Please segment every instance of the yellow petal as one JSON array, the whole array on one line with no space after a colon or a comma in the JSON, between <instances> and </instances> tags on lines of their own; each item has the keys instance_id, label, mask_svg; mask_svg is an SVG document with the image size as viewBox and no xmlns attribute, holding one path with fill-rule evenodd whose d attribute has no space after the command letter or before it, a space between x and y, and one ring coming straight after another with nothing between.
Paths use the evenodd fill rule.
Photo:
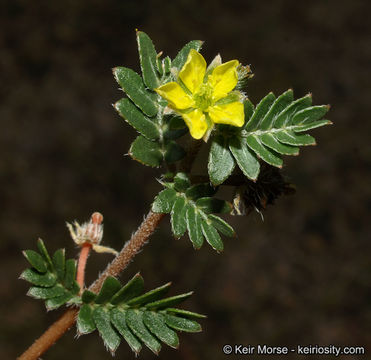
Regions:
<instances>
[{"instance_id":1,"label":"yellow petal","mask_svg":"<svg viewBox=\"0 0 371 360\"><path fill-rule=\"evenodd\" d=\"M233 90L237 84L238 79L237 72L237 67L239 63L237 60L232 60L216 67L213 71L211 75L209 75L208 82L212 85L214 89L213 96L214 102L226 96L229 92Z\"/></svg>"},{"instance_id":2,"label":"yellow petal","mask_svg":"<svg viewBox=\"0 0 371 360\"><path fill-rule=\"evenodd\" d=\"M235 102L222 105L215 105L209 108L209 115L211 119L214 123L225 124L240 127L244 124L244 105L240 102Z\"/></svg>"},{"instance_id":3,"label":"yellow petal","mask_svg":"<svg viewBox=\"0 0 371 360\"><path fill-rule=\"evenodd\" d=\"M186 114L182 114L184 120L190 131L191 136L196 139L201 139L204 135L206 132L208 128L208 126L205 115L201 110L197 109L193 111Z\"/></svg>"},{"instance_id":4,"label":"yellow petal","mask_svg":"<svg viewBox=\"0 0 371 360\"><path fill-rule=\"evenodd\" d=\"M185 64L179 73L179 77L185 85L190 91L190 92L194 93L197 89L203 82L204 77L206 70L206 62L202 55L195 50L191 49Z\"/></svg>"},{"instance_id":5,"label":"yellow petal","mask_svg":"<svg viewBox=\"0 0 371 360\"><path fill-rule=\"evenodd\" d=\"M174 82L170 82L161 86L155 90L158 94L164 98L169 102L169 106L173 108L182 110L191 107L193 103L193 101L191 97L185 93L178 83Z\"/></svg>"}]
</instances>

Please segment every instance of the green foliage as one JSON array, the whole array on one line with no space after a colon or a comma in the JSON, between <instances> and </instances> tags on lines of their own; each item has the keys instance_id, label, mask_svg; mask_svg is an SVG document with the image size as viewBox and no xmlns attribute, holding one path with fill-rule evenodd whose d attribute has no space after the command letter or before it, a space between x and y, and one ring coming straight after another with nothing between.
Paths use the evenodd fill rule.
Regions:
<instances>
[{"instance_id":1,"label":"green foliage","mask_svg":"<svg viewBox=\"0 0 371 360\"><path fill-rule=\"evenodd\" d=\"M40 238L37 243L39 252L31 250L25 250L23 253L27 260L31 264L31 268L26 269L20 276L20 278L29 282L33 285L26 294L32 297L45 300L45 304L48 310L55 309L67 303L74 302L79 292L79 286L75 280L76 270L76 261L72 259L65 260L65 254L64 249L57 250L51 259L42 240Z\"/></svg>"},{"instance_id":2,"label":"green foliage","mask_svg":"<svg viewBox=\"0 0 371 360\"><path fill-rule=\"evenodd\" d=\"M176 331L197 332L201 331L201 327L195 319L205 318L202 315L184 310L173 308L191 296L192 292L170 297L163 298L169 289L169 283L143 294L144 283L143 278L137 273L125 286L121 286L118 280L112 277L108 277L103 284L99 294L94 294L87 290L83 293L82 298L83 303L80 309L77 322L78 335L87 334L97 329L106 346L113 354L123 338L137 355L142 348L143 344L156 354L160 351L162 342L173 348L179 347L179 341Z\"/></svg>"},{"instance_id":3,"label":"green foliage","mask_svg":"<svg viewBox=\"0 0 371 360\"><path fill-rule=\"evenodd\" d=\"M195 249L199 249L203 245L204 239L218 252L223 251L223 244L219 232L227 236L234 236L234 229L222 219L212 213L230 213L232 209L231 204L225 201L211 197L215 194L216 190L208 184L198 184L192 185L186 174L182 173L178 173L174 178L174 182L170 183L163 183L165 189L160 192L155 199L152 205L152 211L163 213L170 213L171 217L171 225L174 236L180 238L187 230L190 239Z\"/></svg>"},{"instance_id":4,"label":"green foliage","mask_svg":"<svg viewBox=\"0 0 371 360\"><path fill-rule=\"evenodd\" d=\"M174 79L174 75L171 71L172 67L175 72L180 70L186 60L190 49L200 50L202 41L192 41L184 46L172 62L168 56L161 59L148 35L141 31L137 31L137 40L142 76L130 69L123 67L117 67L113 69L114 76L127 97L116 102L114 106L118 112L140 135L135 139L130 148L129 155L135 160L147 166L158 167L164 162L170 164L181 160L185 155L184 149L175 141L188 131L184 123L181 128L174 129L172 125L173 121L178 116L166 114L166 102L160 96L155 93L154 89Z\"/></svg>"},{"instance_id":5,"label":"green foliage","mask_svg":"<svg viewBox=\"0 0 371 360\"><path fill-rule=\"evenodd\" d=\"M312 106L312 99L309 95L294 101L292 89L276 98L272 92L262 99L255 109L251 102L247 99L244 104L245 112L245 125L241 128L221 125L212 140L208 164L208 170L211 182L215 185L220 185L230 176L236 164L246 177L254 181L258 178L261 161L281 169L283 163L282 155L299 155L299 146L315 145L315 138L302 132L332 123L328 120L321 120L330 107L326 106Z\"/></svg>"}]
</instances>

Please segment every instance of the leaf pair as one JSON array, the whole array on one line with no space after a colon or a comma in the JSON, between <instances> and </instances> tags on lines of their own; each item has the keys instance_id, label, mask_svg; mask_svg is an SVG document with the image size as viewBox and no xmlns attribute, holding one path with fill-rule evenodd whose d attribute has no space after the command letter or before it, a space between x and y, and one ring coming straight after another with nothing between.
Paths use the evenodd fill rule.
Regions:
<instances>
[{"instance_id":1,"label":"leaf pair","mask_svg":"<svg viewBox=\"0 0 371 360\"><path fill-rule=\"evenodd\" d=\"M171 284L169 283L143 294L144 281L140 275L136 274L123 288L119 281L112 277L107 277L98 295L86 290L81 297L84 303L81 307L77 320L78 334L87 334L97 329L107 348L114 353L123 338L135 353L139 353L143 343L156 354L160 352L162 342L174 348L179 347L179 341L176 331L197 332L201 331L201 327L194 319L204 318L203 315L172 307L182 302L192 295L192 292L166 298L162 297L168 291Z\"/></svg>"},{"instance_id":2,"label":"leaf pair","mask_svg":"<svg viewBox=\"0 0 371 360\"><path fill-rule=\"evenodd\" d=\"M272 92L262 99L255 109L253 105L248 99L244 102L245 116L245 125L241 128L233 128L221 125L217 134L213 137L209 156L208 169L211 182L215 185L220 185L228 178L237 164L246 177L255 181L258 177L260 170L260 160L276 167L282 167L282 155L299 155L299 146L315 145L315 139L311 136L302 132L332 123L328 120L320 119L325 115L329 108L328 106L312 106L312 99L310 94L294 101L292 89L276 98Z\"/></svg>"},{"instance_id":3,"label":"leaf pair","mask_svg":"<svg viewBox=\"0 0 371 360\"><path fill-rule=\"evenodd\" d=\"M79 286L75 280L76 272L76 261L72 259L65 260L65 253L64 249L57 250L51 258L42 240L39 238L37 245L40 253L32 250L25 250L23 253L27 260L31 264L32 268L26 269L20 276L20 278L29 282L34 285L29 290L27 294L28 295L38 299L43 299L48 310L55 309L73 300L79 293Z\"/></svg>"},{"instance_id":4,"label":"leaf pair","mask_svg":"<svg viewBox=\"0 0 371 360\"><path fill-rule=\"evenodd\" d=\"M171 213L171 225L174 236L180 238L187 230L190 239L195 249L199 249L203 245L204 239L218 252L222 251L224 247L219 232L230 237L235 235L233 228L222 219L211 213L230 213L231 209L231 204L226 201L210 197L216 193L215 189L208 184L202 184L192 185L185 173L178 173L175 177L173 183L163 183L166 188L157 195L152 206L152 212Z\"/></svg>"},{"instance_id":5,"label":"leaf pair","mask_svg":"<svg viewBox=\"0 0 371 360\"><path fill-rule=\"evenodd\" d=\"M131 69L124 67L117 67L113 69L114 76L127 97L116 102L114 107L125 120L140 133L129 149L129 154L132 158L145 165L155 167L159 167L163 162L172 163L182 159L185 155L185 151L175 140L187 131L171 131L170 126L171 118L163 113L167 103L153 91L162 84L170 81L172 76L170 72L172 66L176 72L181 69L187 58L190 49L200 50L202 41L192 41L185 45L173 61L168 57L161 59L148 35L143 32L137 31L137 40L142 74L143 78Z\"/></svg>"}]
</instances>

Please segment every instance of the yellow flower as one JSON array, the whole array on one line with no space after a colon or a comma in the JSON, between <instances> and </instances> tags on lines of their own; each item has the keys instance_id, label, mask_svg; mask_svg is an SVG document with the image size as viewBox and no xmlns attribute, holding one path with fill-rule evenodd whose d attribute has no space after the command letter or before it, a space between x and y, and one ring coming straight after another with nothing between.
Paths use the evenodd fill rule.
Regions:
<instances>
[{"instance_id":1,"label":"yellow flower","mask_svg":"<svg viewBox=\"0 0 371 360\"><path fill-rule=\"evenodd\" d=\"M219 124L225 124L240 127L244 124L244 109L242 101L242 94L238 91L231 91L237 86L237 67L239 63L236 59L216 66L213 70L206 69L206 62L202 55L196 51L192 49L189 53L187 60L180 72L179 71L177 82L170 82L161 86L155 90L157 93L168 101L168 106L182 116L190 131L191 136L196 139L201 139L208 131L212 129L214 123Z\"/></svg>"}]
</instances>

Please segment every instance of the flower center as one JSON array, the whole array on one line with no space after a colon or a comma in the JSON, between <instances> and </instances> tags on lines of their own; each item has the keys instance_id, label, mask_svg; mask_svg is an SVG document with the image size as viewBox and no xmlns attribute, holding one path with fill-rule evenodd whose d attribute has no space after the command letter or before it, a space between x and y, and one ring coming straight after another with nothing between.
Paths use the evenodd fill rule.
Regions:
<instances>
[{"instance_id":1,"label":"flower center","mask_svg":"<svg viewBox=\"0 0 371 360\"><path fill-rule=\"evenodd\" d=\"M193 96L194 102L195 100L196 107L204 112L208 110L209 106L211 106L213 102L212 98L213 90L212 86L210 84L206 83L202 84Z\"/></svg>"}]
</instances>

